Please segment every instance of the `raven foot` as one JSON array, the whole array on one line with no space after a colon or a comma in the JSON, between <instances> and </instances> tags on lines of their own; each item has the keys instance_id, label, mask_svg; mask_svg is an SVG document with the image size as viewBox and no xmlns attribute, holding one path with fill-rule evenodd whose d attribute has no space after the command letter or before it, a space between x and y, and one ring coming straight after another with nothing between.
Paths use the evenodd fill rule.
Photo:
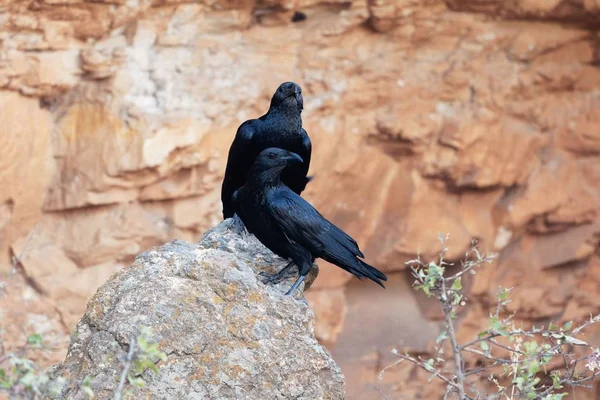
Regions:
<instances>
[{"instance_id":1,"label":"raven foot","mask_svg":"<svg viewBox=\"0 0 600 400\"><path fill-rule=\"evenodd\" d=\"M277 273L273 274L265 273L267 272L262 272L259 274L263 283L273 285L277 284L287 279L295 276L297 274L293 270L294 265L293 262L290 262L282 269Z\"/></svg>"}]
</instances>

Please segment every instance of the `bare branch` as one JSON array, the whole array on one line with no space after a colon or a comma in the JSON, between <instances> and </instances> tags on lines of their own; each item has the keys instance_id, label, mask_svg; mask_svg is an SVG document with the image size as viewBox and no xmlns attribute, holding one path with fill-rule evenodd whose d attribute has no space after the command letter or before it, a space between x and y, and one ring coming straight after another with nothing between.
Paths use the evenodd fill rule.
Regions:
<instances>
[{"instance_id":1,"label":"bare branch","mask_svg":"<svg viewBox=\"0 0 600 400\"><path fill-rule=\"evenodd\" d=\"M114 395L114 400L121 400L122 394L126 379L132 364L134 356L136 344L136 340L135 336L132 336L128 353L124 363L123 369L120 378L120 380Z\"/></svg>"},{"instance_id":2,"label":"bare branch","mask_svg":"<svg viewBox=\"0 0 600 400\"><path fill-rule=\"evenodd\" d=\"M442 303L442 308L444 312L444 316L446 328L452 348L454 363L454 370L457 382L457 389L460 400L465 400L464 375L462 366L463 362L460 348L457 343L456 336L453 324L452 317L453 306L448 296L446 285L446 281L442 279L442 295L440 299Z\"/></svg>"},{"instance_id":3,"label":"bare branch","mask_svg":"<svg viewBox=\"0 0 600 400\"><path fill-rule=\"evenodd\" d=\"M390 400L384 392L382 387L381 386L381 382L383 379L386 370L387 370L396 366L402 362L405 361L405 358L401 358L401 359L392 364L387 366L379 373L377 381L377 386L379 391L384 398L386 400Z\"/></svg>"}]
</instances>

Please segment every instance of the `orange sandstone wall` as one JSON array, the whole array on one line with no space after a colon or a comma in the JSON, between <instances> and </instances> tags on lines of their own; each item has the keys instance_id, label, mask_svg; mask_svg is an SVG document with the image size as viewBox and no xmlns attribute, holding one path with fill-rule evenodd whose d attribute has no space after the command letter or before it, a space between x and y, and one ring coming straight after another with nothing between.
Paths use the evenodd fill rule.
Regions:
<instances>
[{"instance_id":1,"label":"orange sandstone wall","mask_svg":"<svg viewBox=\"0 0 600 400\"><path fill-rule=\"evenodd\" d=\"M391 274L387 291L352 280L343 272L325 265L309 297L318 317L317 335L329 345L348 378L349 399L374 399L376 374L388 361L391 346L424 350L439 331L439 313L435 304L414 295L403 263L419 251L425 258L438 252L437 231L450 233L451 258L458 258L476 236L484 249L500 253L498 262L469 281L471 305L463 314L460 334L466 337L479 329L499 285L516 287L510 308L527 321L581 319L600 310L600 4L597 0L514 1L368 0L308 0L236 1L109 0L89 2L78 0L5 1L0 5L0 270L7 275L6 293L0 299L3 346L10 349L35 329L65 348L69 334L98 285L148 247L176 238L192 241L220 220L219 190L229 144L240 122L263 114L274 89L285 79L301 83L305 94L304 124L313 141L312 181L305 197L359 241L369 261ZM414 379L413 370L400 368L385 385L388 392L401 391L406 397L427 396L427 386L401 384ZM10 261L13 254L21 257L21 266L13 272ZM306 20L291 23L294 11L304 12Z\"/></svg>"}]
</instances>

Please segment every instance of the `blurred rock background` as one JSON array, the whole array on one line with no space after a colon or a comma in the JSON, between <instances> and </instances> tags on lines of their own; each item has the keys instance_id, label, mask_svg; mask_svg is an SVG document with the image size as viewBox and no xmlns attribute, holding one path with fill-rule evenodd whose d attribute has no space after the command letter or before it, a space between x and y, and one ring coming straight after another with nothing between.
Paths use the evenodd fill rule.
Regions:
<instances>
[{"instance_id":1,"label":"blurred rock background","mask_svg":"<svg viewBox=\"0 0 600 400\"><path fill-rule=\"evenodd\" d=\"M305 99L304 124L313 141L312 181L304 197L358 240L369 261L387 272L391 279L385 291L320 262L321 274L307 295L317 315L316 335L327 345L345 373L349 399L377 399L376 375L392 359L388 351L394 347L424 351L439 332L439 307L414 293L404 262L419 252L425 259L440 251L437 232L450 233L450 258L458 260L475 236L484 250L499 252L498 262L468 281L470 306L462 313L460 335L466 339L481 330L498 286L515 286L510 310L529 323L585 319L600 308L600 0L488 0L182 0L0 0L0 268L5 282L0 300L0 333L5 350L20 344L35 330L60 348L46 364L63 359L70 334L90 297L111 274L130 263L138 252L176 237L196 242L204 231L220 221L220 185L229 146L240 122L264 114L274 89L283 81L294 80L303 86ZM396 398L429 398L425 375L403 366L386 375L385 391ZM599 330L589 340L600 344ZM22 260L14 269L12 257Z\"/></svg>"}]
</instances>

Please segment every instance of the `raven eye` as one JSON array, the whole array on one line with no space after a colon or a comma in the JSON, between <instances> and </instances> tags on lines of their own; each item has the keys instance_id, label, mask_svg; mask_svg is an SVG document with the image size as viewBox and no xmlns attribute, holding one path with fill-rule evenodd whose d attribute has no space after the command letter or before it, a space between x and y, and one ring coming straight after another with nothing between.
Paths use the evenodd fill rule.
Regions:
<instances>
[{"instance_id":1,"label":"raven eye","mask_svg":"<svg viewBox=\"0 0 600 400\"><path fill-rule=\"evenodd\" d=\"M269 153L268 156L268 158L273 159L275 159L277 155L274 153Z\"/></svg>"}]
</instances>

